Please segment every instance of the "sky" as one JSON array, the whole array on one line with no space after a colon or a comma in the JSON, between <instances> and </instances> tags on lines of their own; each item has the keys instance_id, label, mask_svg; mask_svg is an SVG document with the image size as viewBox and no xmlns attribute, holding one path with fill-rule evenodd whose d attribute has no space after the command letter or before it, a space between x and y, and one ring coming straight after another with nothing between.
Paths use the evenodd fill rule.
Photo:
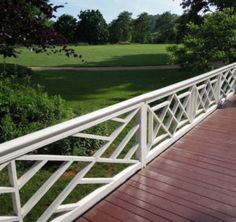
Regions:
<instances>
[{"instance_id":1,"label":"sky","mask_svg":"<svg viewBox=\"0 0 236 222\"><path fill-rule=\"evenodd\" d=\"M140 13L145 12L155 15L156 14L160 14L166 11L170 11L177 14L182 14L183 11L180 4L183 0L51 0L52 3L56 5L64 5L64 9L59 9L56 15L59 16L65 13L70 14L77 17L81 10L92 9L99 9L103 15L107 22L110 22L117 17L120 12L124 11L128 11L133 13L133 18L136 18Z\"/></svg>"}]
</instances>

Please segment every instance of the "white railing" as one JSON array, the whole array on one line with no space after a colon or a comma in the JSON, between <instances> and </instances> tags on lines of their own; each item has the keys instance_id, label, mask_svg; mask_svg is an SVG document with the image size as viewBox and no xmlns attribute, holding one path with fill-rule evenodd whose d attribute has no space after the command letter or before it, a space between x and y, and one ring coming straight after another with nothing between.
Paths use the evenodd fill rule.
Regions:
<instances>
[{"instance_id":1,"label":"white railing","mask_svg":"<svg viewBox=\"0 0 236 222\"><path fill-rule=\"evenodd\" d=\"M120 103L48 128L33 133L0 145L0 172L7 169L10 184L4 186L0 185L0 211L4 208L1 197L7 194L11 195L12 206L13 212L0 216L0 221L25 221L32 211L59 180L69 174L70 180L49 204L36 220L40 222L51 221L72 221L100 200L166 149L198 123L214 111L222 99L227 97L235 92L236 72L236 63L216 70L167 87ZM38 149L68 137L83 138L100 141L100 147L88 156L80 156L46 155L34 153ZM27 200L22 201L21 192L27 185L49 162L49 166L53 167L53 171L48 170L49 175L30 196ZM97 185L94 190L83 198L69 203L65 202L66 198L80 185ZM97 168L97 164L120 165L120 171L111 176L107 174L96 176L89 173ZM87 130L105 123L107 128L102 135L89 134ZM19 165L22 161L28 164L28 170L18 175ZM71 174L71 165L78 169ZM58 168L54 169L57 162Z\"/></svg>"}]
</instances>

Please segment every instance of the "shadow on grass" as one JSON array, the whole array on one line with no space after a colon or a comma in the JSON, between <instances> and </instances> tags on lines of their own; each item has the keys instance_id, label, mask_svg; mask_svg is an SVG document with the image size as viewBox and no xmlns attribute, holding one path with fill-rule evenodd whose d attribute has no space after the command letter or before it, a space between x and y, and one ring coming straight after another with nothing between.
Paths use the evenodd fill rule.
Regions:
<instances>
[{"instance_id":1,"label":"shadow on grass","mask_svg":"<svg viewBox=\"0 0 236 222\"><path fill-rule=\"evenodd\" d=\"M191 73L181 70L143 70L141 71L109 71L89 72L45 71L39 71L34 73L33 80L34 82L43 86L48 93L52 95L58 94L68 101L73 102L76 107L79 103L83 108L84 112L92 111L127 99L141 94L147 92L158 89L194 76L196 73Z\"/></svg>"},{"instance_id":2,"label":"shadow on grass","mask_svg":"<svg viewBox=\"0 0 236 222\"><path fill-rule=\"evenodd\" d=\"M152 66L169 64L171 62L170 55L167 53L158 53L154 54L138 54L122 56L117 56L110 58L105 59L100 61L95 61L91 62L87 61L85 57L85 63L81 64L64 64L60 66L56 66L59 67L82 67L80 66L87 67L96 67L96 66L100 67L123 66ZM94 53L96 54L96 50Z\"/></svg>"}]
</instances>

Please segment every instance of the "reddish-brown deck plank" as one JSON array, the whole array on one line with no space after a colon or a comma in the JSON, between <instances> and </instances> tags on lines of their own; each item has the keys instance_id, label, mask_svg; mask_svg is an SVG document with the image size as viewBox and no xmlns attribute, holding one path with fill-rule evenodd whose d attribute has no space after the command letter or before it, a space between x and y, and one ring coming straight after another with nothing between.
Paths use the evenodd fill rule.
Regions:
<instances>
[{"instance_id":1,"label":"reddish-brown deck plank","mask_svg":"<svg viewBox=\"0 0 236 222\"><path fill-rule=\"evenodd\" d=\"M168 221L185 222L189 221L204 222L225 221L227 222L236 221L236 118L236 95L232 100L228 102L224 109L219 109L198 125L190 132L174 144L166 151L158 157L144 169L135 175L119 188L90 210L77 220L77 222L91 222L144 221Z\"/></svg>"}]
</instances>

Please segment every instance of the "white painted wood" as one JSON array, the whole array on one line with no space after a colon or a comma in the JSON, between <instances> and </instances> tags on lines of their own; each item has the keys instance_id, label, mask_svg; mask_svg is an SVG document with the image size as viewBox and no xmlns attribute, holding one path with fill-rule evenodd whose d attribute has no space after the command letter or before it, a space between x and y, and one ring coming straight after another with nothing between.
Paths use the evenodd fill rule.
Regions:
<instances>
[{"instance_id":1,"label":"white painted wood","mask_svg":"<svg viewBox=\"0 0 236 222\"><path fill-rule=\"evenodd\" d=\"M12 159L16 158L32 151L40 148L57 141L73 135L79 132L89 128L120 115L129 112L133 110L137 110L141 105L140 103L136 103L138 104L127 107L123 109L121 108L116 112L103 113L102 117L99 119L95 118L98 116L94 115L98 112L91 113L91 118L90 121L86 118L90 115L88 114L78 118L78 119L82 120L78 122L72 120L61 124L41 130L31 134L15 139L11 142L7 142L0 145L0 164L4 163ZM11 151L7 148L12 143L13 146ZM74 121L76 124L72 124ZM63 129L62 127L66 127ZM70 126L73 125L74 127Z\"/></svg>"},{"instance_id":2,"label":"white painted wood","mask_svg":"<svg viewBox=\"0 0 236 222\"><path fill-rule=\"evenodd\" d=\"M128 160L124 158L125 159L117 159L101 158L97 158L97 161L95 162L100 163L118 163L123 164L121 163L126 164L135 164L139 161L135 160Z\"/></svg>"},{"instance_id":3,"label":"white painted wood","mask_svg":"<svg viewBox=\"0 0 236 222\"><path fill-rule=\"evenodd\" d=\"M129 107L137 105L138 108L138 104L144 101L148 102L154 99L156 100L157 97L162 98L167 95L171 92L176 92L195 84L218 75L223 72L231 69L236 67L236 63L232 64L221 68L187 80L172 85L159 90L154 91L120 103L94 112L51 127L33 133L13 140L0 145L0 164L25 154L46 145L56 141L72 135L80 131L79 126L84 125L92 122L97 119L101 119L103 121L114 118L122 114L122 111ZM112 117L113 112L114 113L118 114ZM16 152L17 150L21 150L21 152Z\"/></svg>"},{"instance_id":4,"label":"white painted wood","mask_svg":"<svg viewBox=\"0 0 236 222\"><path fill-rule=\"evenodd\" d=\"M15 191L14 187L0 187L0 194L9 193L14 193Z\"/></svg>"},{"instance_id":5,"label":"white painted wood","mask_svg":"<svg viewBox=\"0 0 236 222\"><path fill-rule=\"evenodd\" d=\"M70 156L52 155L26 155L17 159L17 160L34 161L53 161L66 162L70 161L85 162L90 162L95 160L95 158L93 157L75 156Z\"/></svg>"},{"instance_id":6,"label":"white painted wood","mask_svg":"<svg viewBox=\"0 0 236 222\"><path fill-rule=\"evenodd\" d=\"M135 173L142 167L141 163L139 163L125 169L125 170L118 174L113 178L114 180L113 182L104 186L100 188L99 188L77 203L77 207L70 212L65 216L61 216L51 221L53 222L69 222L75 220L78 216L82 214L91 206L95 204L105 197L108 194L121 184L125 182L125 180L131 176Z\"/></svg>"},{"instance_id":7,"label":"white painted wood","mask_svg":"<svg viewBox=\"0 0 236 222\"><path fill-rule=\"evenodd\" d=\"M162 143L153 148L148 154L147 158L147 162L149 162L151 161L163 152L170 146L180 138L188 132L195 126L203 120L213 112L216 110L217 106L213 106L215 107L211 107L207 113L202 115L198 116L195 120L191 125L188 125L182 128L177 132L176 133L172 139L168 139L166 140Z\"/></svg>"},{"instance_id":8,"label":"white painted wood","mask_svg":"<svg viewBox=\"0 0 236 222\"><path fill-rule=\"evenodd\" d=\"M95 162L91 162L93 163L90 163L85 167L74 177L60 194L47 209L40 217L37 221L38 222L44 222L48 220L53 214L55 211L66 198L73 190L78 184L78 181L85 176L90 169L94 166Z\"/></svg>"},{"instance_id":9,"label":"white painted wood","mask_svg":"<svg viewBox=\"0 0 236 222\"><path fill-rule=\"evenodd\" d=\"M153 111L155 111L163 108L164 107L168 106L170 103L170 101L165 101L153 107L152 108Z\"/></svg>"},{"instance_id":10,"label":"white painted wood","mask_svg":"<svg viewBox=\"0 0 236 222\"><path fill-rule=\"evenodd\" d=\"M106 141L110 141L111 138L106 136L93 135L89 134L81 133L76 133L78 134L74 134L73 137L85 138L89 139L93 139Z\"/></svg>"},{"instance_id":11,"label":"white painted wood","mask_svg":"<svg viewBox=\"0 0 236 222\"><path fill-rule=\"evenodd\" d=\"M121 118L115 117L117 118L113 118L112 121L123 123L125 123L125 120Z\"/></svg>"},{"instance_id":12,"label":"white painted wood","mask_svg":"<svg viewBox=\"0 0 236 222\"><path fill-rule=\"evenodd\" d=\"M154 137L153 133L154 129L154 121L152 113L148 110L147 109L148 115L148 130L147 132L148 136L147 134L148 143L148 147L150 147L153 141Z\"/></svg>"},{"instance_id":13,"label":"white painted wood","mask_svg":"<svg viewBox=\"0 0 236 222\"><path fill-rule=\"evenodd\" d=\"M35 174L47 163L47 160L43 160L43 161L36 162L24 175L22 175L18 181L18 184L20 190Z\"/></svg>"},{"instance_id":14,"label":"white painted wood","mask_svg":"<svg viewBox=\"0 0 236 222\"><path fill-rule=\"evenodd\" d=\"M110 137L111 137L111 140L103 146L102 147L101 149L96 152L94 156L97 158L98 158L103 155L103 154L110 146L115 140L123 130L135 116L138 112L140 110L136 109L138 110L135 110L128 115L125 119L126 122L120 126L112 133Z\"/></svg>"},{"instance_id":15,"label":"white painted wood","mask_svg":"<svg viewBox=\"0 0 236 222\"><path fill-rule=\"evenodd\" d=\"M63 174L70 166L72 163L72 161L68 162L66 162L61 165L58 170L55 171L49 178L39 189L25 204L22 209L22 213L25 217L29 212L38 202L48 191L55 183Z\"/></svg>"},{"instance_id":16,"label":"white painted wood","mask_svg":"<svg viewBox=\"0 0 236 222\"><path fill-rule=\"evenodd\" d=\"M18 218L18 220L19 222L23 222L22 212L21 209L21 205L19 189L18 185L17 176L16 165L14 159L13 162L12 160L8 166L8 173L10 185L14 188L14 193L12 193L12 199L13 209Z\"/></svg>"},{"instance_id":17,"label":"white painted wood","mask_svg":"<svg viewBox=\"0 0 236 222\"><path fill-rule=\"evenodd\" d=\"M23 219L45 194L55 183L71 164L75 162L87 162L88 165L78 172L61 193L41 216L38 220L40 222L45 222L55 213L66 213L52 220L55 221L70 221L74 219L114 189L123 182L130 176L166 149L172 144L215 110L220 99L224 96L229 97L235 92L236 78L236 63L208 73L126 101L63 123L2 144L0 144L0 170L7 166L8 168L12 187L0 187L0 193L12 193L14 207L17 217L10 217L4 219L11 221L23 221ZM72 136L105 141L104 145L91 156L34 155L29 153L51 143ZM61 161L63 163L27 202L21 210L19 190L23 186L49 161ZM113 178L86 178L86 175L96 163L111 163L132 164ZM103 186L76 203L68 204L62 204L65 199L73 190L79 184L101 184ZM84 130L110 120L121 124L108 136L103 136L83 133ZM137 120L137 125L130 130L110 157L106 158L102 156L120 134L135 117ZM37 161L18 181L17 178L15 160L28 161ZM124 158L117 159L121 153L135 134L137 135L137 139L136 143L127 153ZM136 154L138 160L130 159ZM126 118L120 118L122 114L126 114ZM162 98L168 98L165 102ZM171 125L174 120L175 126ZM0 222L3 217L0 216Z\"/></svg>"},{"instance_id":18,"label":"white painted wood","mask_svg":"<svg viewBox=\"0 0 236 222\"><path fill-rule=\"evenodd\" d=\"M163 120L160 119L159 118L149 107L148 108L150 112L151 114L152 112L153 117L156 122L158 122L159 125L158 126L156 130L155 128L156 133L155 136L156 138L156 135L159 131L161 127L164 131L165 129L165 131L170 137L172 136L168 129L166 127L163 123ZM164 117L161 118L164 119L165 116L166 115L163 115ZM165 114L167 112L166 110Z\"/></svg>"},{"instance_id":19,"label":"white painted wood","mask_svg":"<svg viewBox=\"0 0 236 222\"><path fill-rule=\"evenodd\" d=\"M0 171L4 169L9 163L5 163L5 164L0 165Z\"/></svg>"},{"instance_id":20,"label":"white painted wood","mask_svg":"<svg viewBox=\"0 0 236 222\"><path fill-rule=\"evenodd\" d=\"M78 208L78 204L77 203L74 203L70 204L63 204L58 207L55 211L55 213L59 213L71 211L74 210L77 206ZM64 215L63 216L64 218Z\"/></svg>"},{"instance_id":21,"label":"white painted wood","mask_svg":"<svg viewBox=\"0 0 236 222\"><path fill-rule=\"evenodd\" d=\"M193 86L191 90L191 95L189 103L187 110L189 118L190 123L192 123L194 120L196 115L197 101L198 96L197 94L197 90L195 86Z\"/></svg>"},{"instance_id":22,"label":"white painted wood","mask_svg":"<svg viewBox=\"0 0 236 222\"><path fill-rule=\"evenodd\" d=\"M18 217L14 216L0 216L0 222L18 222L19 221Z\"/></svg>"},{"instance_id":23,"label":"white painted wood","mask_svg":"<svg viewBox=\"0 0 236 222\"><path fill-rule=\"evenodd\" d=\"M119 158L118 157L121 153L125 147L130 141L135 134L139 128L140 127L139 125L135 125L127 134L115 150L112 154L110 158L113 159Z\"/></svg>"},{"instance_id":24,"label":"white painted wood","mask_svg":"<svg viewBox=\"0 0 236 222\"><path fill-rule=\"evenodd\" d=\"M183 98L189 97L191 94L190 90L189 92L188 90L187 92L185 92L181 94L180 94L176 97L180 100Z\"/></svg>"},{"instance_id":25,"label":"white painted wood","mask_svg":"<svg viewBox=\"0 0 236 222\"><path fill-rule=\"evenodd\" d=\"M44 160L48 162L49 161L66 162L70 161L75 162L90 162L97 161L95 162L113 163L136 163L136 160L132 160L128 161L123 159L114 159L106 158L94 157L76 156L69 156L51 155L26 155L16 160L35 161L42 161Z\"/></svg>"},{"instance_id":26,"label":"white painted wood","mask_svg":"<svg viewBox=\"0 0 236 222\"><path fill-rule=\"evenodd\" d=\"M155 138L152 144L152 146L154 146L158 143L162 141L167 138L170 138L168 134L163 134Z\"/></svg>"},{"instance_id":27,"label":"white painted wood","mask_svg":"<svg viewBox=\"0 0 236 222\"><path fill-rule=\"evenodd\" d=\"M144 104L139 112L139 114L137 118L137 124L139 124L139 131L137 134L136 141L137 139L137 144L139 144L139 148L136 153L137 158L141 163L143 168L144 167L146 166L146 158L148 150L147 145L147 119L148 111L147 106L148 105Z\"/></svg>"},{"instance_id":28,"label":"white painted wood","mask_svg":"<svg viewBox=\"0 0 236 222\"><path fill-rule=\"evenodd\" d=\"M186 124L190 123L189 122L189 120L184 120L180 122L179 121L177 128L177 130Z\"/></svg>"},{"instance_id":29,"label":"white painted wood","mask_svg":"<svg viewBox=\"0 0 236 222\"><path fill-rule=\"evenodd\" d=\"M112 182L113 182L113 178L83 178L79 180L78 183L79 184L108 184Z\"/></svg>"},{"instance_id":30,"label":"white painted wood","mask_svg":"<svg viewBox=\"0 0 236 222\"><path fill-rule=\"evenodd\" d=\"M141 145L137 144L133 146L128 152L124 158L125 160L130 160L131 157L132 159L132 157L136 152L139 148L139 146ZM128 163L129 161L126 162Z\"/></svg>"}]
</instances>

